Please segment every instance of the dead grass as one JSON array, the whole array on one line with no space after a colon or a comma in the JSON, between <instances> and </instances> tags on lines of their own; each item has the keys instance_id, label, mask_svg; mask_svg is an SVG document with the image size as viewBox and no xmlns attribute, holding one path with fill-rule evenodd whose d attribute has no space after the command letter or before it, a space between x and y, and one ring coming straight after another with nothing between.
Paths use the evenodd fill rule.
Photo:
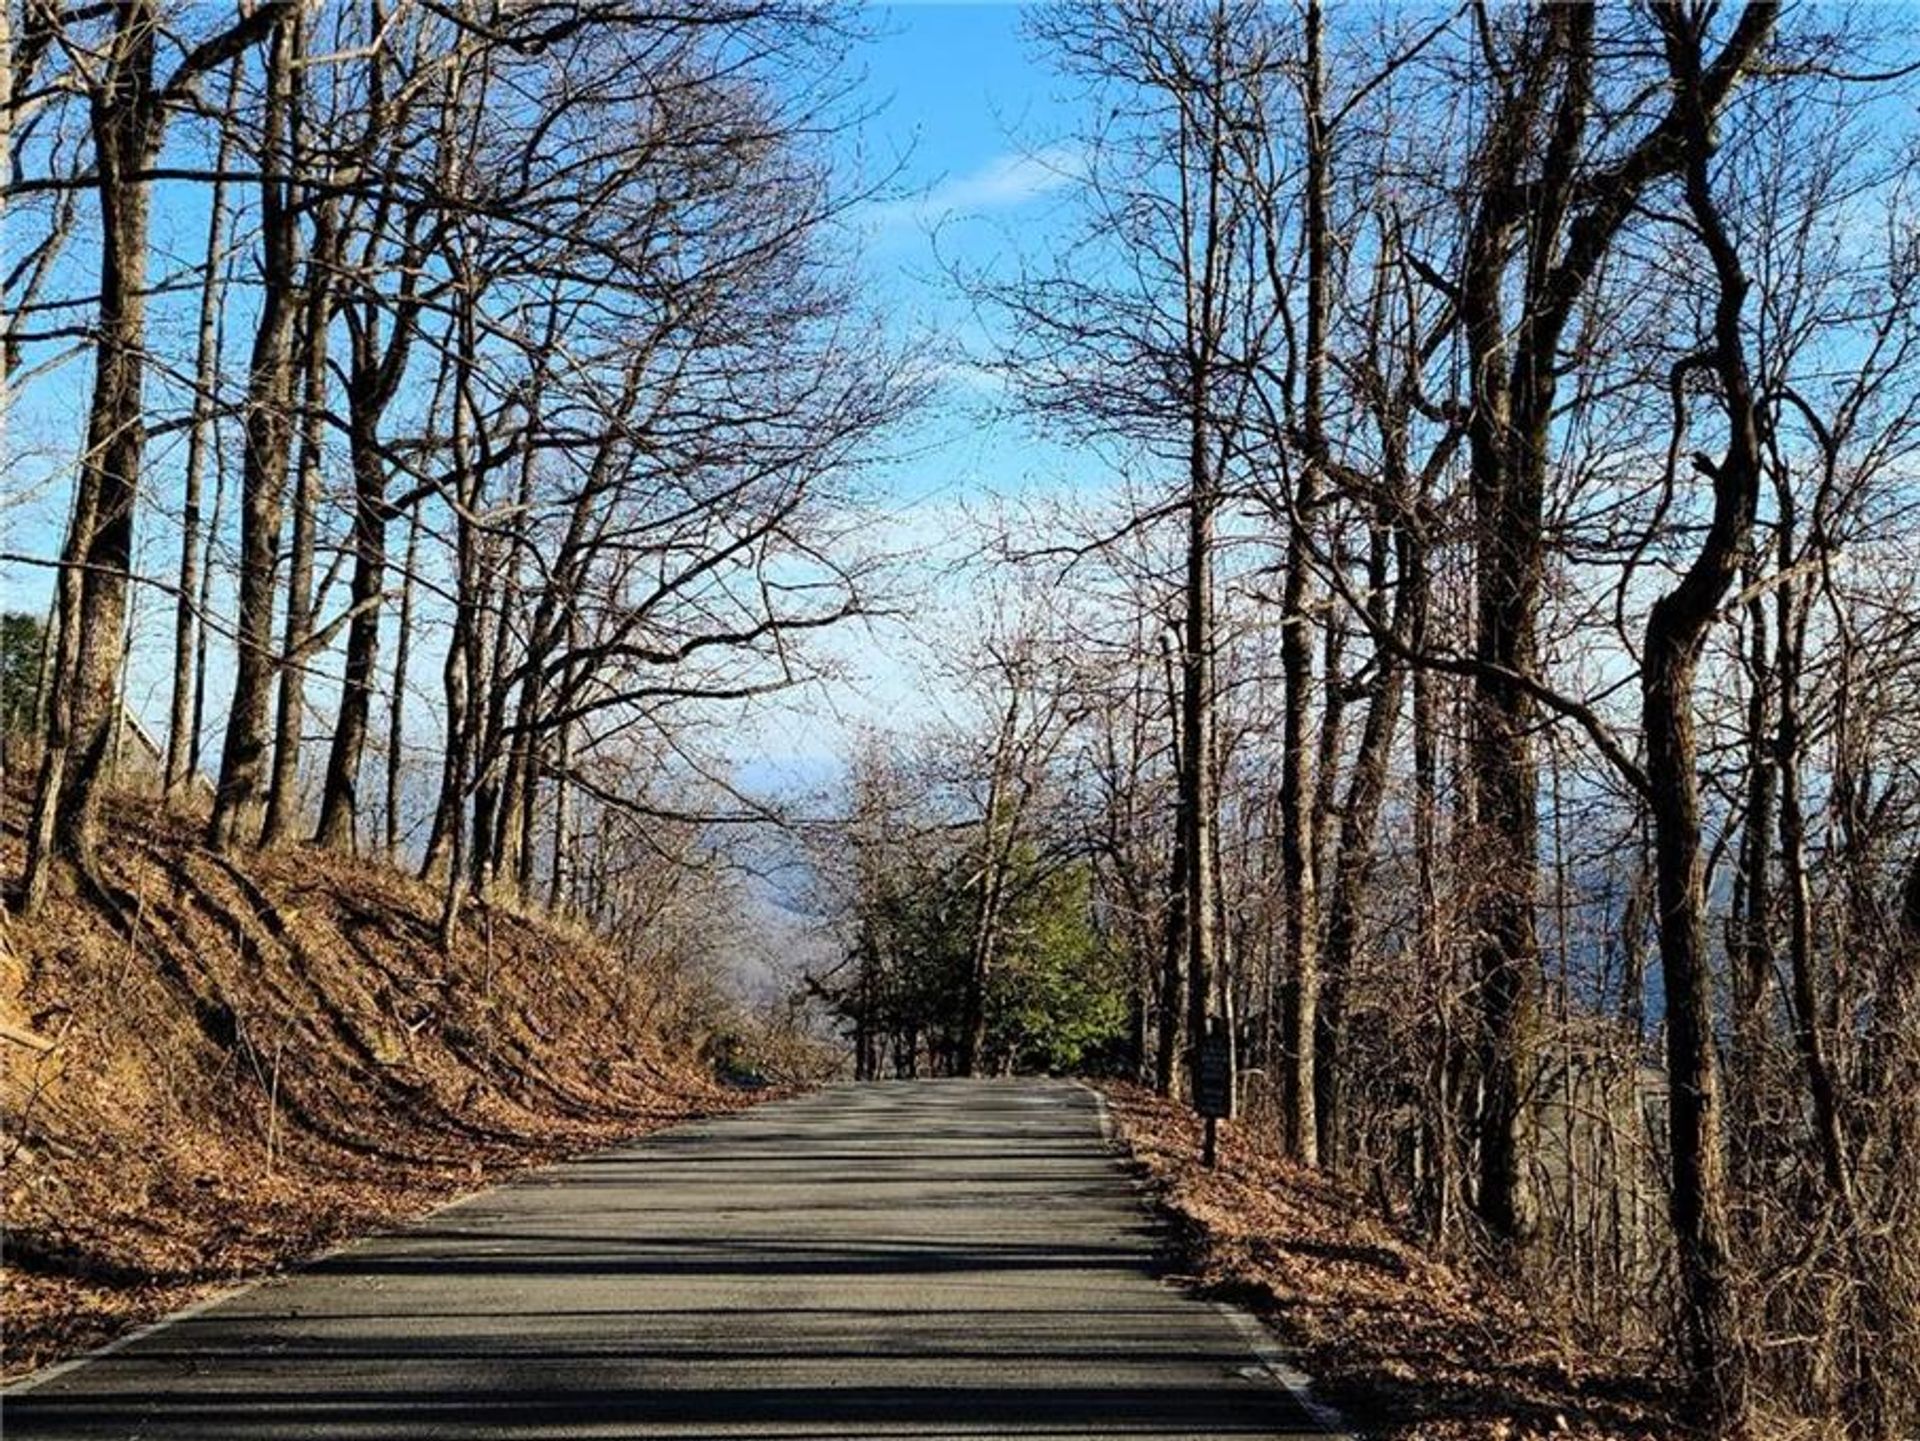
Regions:
<instances>
[{"instance_id":1,"label":"dead grass","mask_svg":"<svg viewBox=\"0 0 1920 1441\"><path fill-rule=\"evenodd\" d=\"M1119 1134L1177 1229L1193 1284L1256 1310L1298 1348L1324 1394L1369 1435L1382 1441L1509 1441L1572 1437L1590 1441L1660 1441L1689 1434L1656 1357L1588 1355L1504 1286L1469 1267L1444 1262L1387 1223L1361 1195L1256 1147L1246 1133L1228 1125L1219 1170L1199 1166L1200 1123L1188 1109L1138 1087L1116 1083L1104 1089Z\"/></svg>"},{"instance_id":2,"label":"dead grass","mask_svg":"<svg viewBox=\"0 0 1920 1441\"><path fill-rule=\"evenodd\" d=\"M0 1160L4 1160L5 1373L17 1374L84 1348L205 1294L546 1161L744 1102L701 1068L673 978L570 931L493 907L470 917L451 961L435 948L436 895L394 870L295 847L233 865L199 846L196 827L131 798L112 805L105 892L55 897L35 923L0 920L0 1022L56 1041L48 1052L0 1038ZM21 798L7 796L0 828L0 874L17 875L21 859Z\"/></svg>"}]
</instances>

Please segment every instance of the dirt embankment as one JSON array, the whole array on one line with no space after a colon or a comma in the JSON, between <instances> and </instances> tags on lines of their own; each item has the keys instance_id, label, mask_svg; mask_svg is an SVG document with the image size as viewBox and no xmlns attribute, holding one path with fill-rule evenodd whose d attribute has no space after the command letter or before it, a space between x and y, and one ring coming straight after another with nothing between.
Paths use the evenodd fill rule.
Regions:
<instances>
[{"instance_id":1,"label":"dirt embankment","mask_svg":"<svg viewBox=\"0 0 1920 1441\"><path fill-rule=\"evenodd\" d=\"M1243 1126L1227 1126L1218 1170L1199 1165L1200 1124L1190 1110L1132 1085L1103 1087L1118 1134L1179 1231L1185 1265L1196 1285L1263 1315L1299 1350L1318 1387L1368 1437L1381 1441L1665 1441L1689 1434L1676 1393L1656 1356L1594 1355L1522 1302L1515 1287L1438 1258L1389 1223L1356 1191L1272 1155Z\"/></svg>"},{"instance_id":2,"label":"dirt embankment","mask_svg":"<svg viewBox=\"0 0 1920 1441\"><path fill-rule=\"evenodd\" d=\"M201 847L196 826L129 799L111 807L104 893L56 897L35 921L0 918L0 1162L4 1162L4 1371L12 1376L97 1342L209 1291L408 1215L525 1167L741 1102L696 1063L684 992L670 972L616 954L581 933L493 908L468 916L450 959L436 947L437 896L392 869L295 848L232 862ZM0 815L0 875L19 874L23 806L13 794Z\"/></svg>"}]
</instances>

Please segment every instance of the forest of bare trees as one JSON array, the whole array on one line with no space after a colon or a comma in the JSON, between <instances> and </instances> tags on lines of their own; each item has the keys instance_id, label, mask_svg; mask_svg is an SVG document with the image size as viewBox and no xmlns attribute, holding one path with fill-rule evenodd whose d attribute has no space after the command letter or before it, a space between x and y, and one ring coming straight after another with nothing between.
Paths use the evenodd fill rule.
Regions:
<instances>
[{"instance_id":1,"label":"forest of bare trees","mask_svg":"<svg viewBox=\"0 0 1920 1441\"><path fill-rule=\"evenodd\" d=\"M1031 10L1033 51L1084 105L1063 194L1071 226L947 277L981 319L977 354L1010 419L1100 460L1113 484L1003 512L958 600L915 618L950 700L943 724L863 735L809 862L843 924L844 958L803 978L846 1028L858 1077L1098 1069L1186 1095L1200 1036L1220 1024L1235 1048L1239 1120L1297 1163L1355 1183L1432 1244L1544 1295L1591 1344L1663 1354L1687 1382L1694 1417L1723 1434L1907 1438L1920 1426L1920 66L1910 14L1752 1L1381 6L1108 0ZM711 740L746 705L817 678L809 637L884 605L886 576L862 537L865 475L934 373L866 303L854 258L872 184L849 177L858 17L801 0L335 0L11 2L0 7L7 571L45 584L5 610L4 779L26 815L24 873L7 879L21 924L67 894L125 913L101 866L109 793L140 772L215 853L307 845L389 859L435 881L442 947L469 906L547 908L626 936L649 925L655 860L705 853L715 826L766 814L729 784Z\"/></svg>"},{"instance_id":2,"label":"forest of bare trees","mask_svg":"<svg viewBox=\"0 0 1920 1441\"><path fill-rule=\"evenodd\" d=\"M873 1072L1027 1066L1030 991L1081 952L1112 991L1104 1008L1063 992L1047 1014L1057 1035L1093 1025L1091 1053L1176 1095L1209 1017L1226 1018L1240 1056L1242 1120L1297 1160L1355 1180L1434 1239L1539 1288L1594 1343L1662 1350L1691 1379L1691 1415L1730 1434L1784 1435L1814 1417L1853 1437L1906 1437L1920 1416L1920 631L1913 581L1920 558L1920 218L1909 17L1758 4L1364 9L1113 3L1039 10L1028 22L1037 53L1087 99L1067 240L958 277L1002 341L986 355L1028 425L1098 451L1118 481L1111 495L1035 501L991 545L998 609L952 662L982 696L944 729L863 743L835 874L852 941L831 989ZM1007 885L1082 903L1081 931L1008 923Z\"/></svg>"},{"instance_id":3,"label":"forest of bare trees","mask_svg":"<svg viewBox=\"0 0 1920 1441\"><path fill-rule=\"evenodd\" d=\"M172 804L206 811L207 843L224 851L295 842L392 855L444 879L446 936L466 896L499 894L597 914L617 895L623 820L651 816L664 837L705 772L698 731L734 702L797 682L811 664L794 640L866 606L865 563L844 537L857 464L908 399L907 375L862 316L837 236L856 201L829 150L855 116L838 68L853 31L827 10L755 0L671 12L618 4L261 3L238 10L150 3L75 6L8 5L6 357L16 564L58 567L42 634L18 644L34 693L7 753L11 781L33 775L29 851L17 904L30 917L57 885L99 888L100 803L126 748L131 688L168 690L160 786ZM63 533L32 554L32 505L64 490L65 416L85 413ZM142 671L139 633L171 617L171 675Z\"/></svg>"}]
</instances>

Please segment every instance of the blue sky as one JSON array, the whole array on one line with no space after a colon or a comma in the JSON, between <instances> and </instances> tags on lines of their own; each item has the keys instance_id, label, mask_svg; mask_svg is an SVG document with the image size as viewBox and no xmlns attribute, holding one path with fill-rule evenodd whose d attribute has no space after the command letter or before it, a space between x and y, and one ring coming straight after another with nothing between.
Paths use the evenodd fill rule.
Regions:
<instances>
[{"instance_id":1,"label":"blue sky","mask_svg":"<svg viewBox=\"0 0 1920 1441\"><path fill-rule=\"evenodd\" d=\"M1079 469L1078 457L1046 447L1018 424L984 424L998 396L987 380L964 363L990 342L948 273L953 268L999 270L1023 253L1035 259L1058 224L1075 175L1074 106L1057 96L1053 78L1021 33L1022 7L1010 4L877 6L870 12L875 35L857 61L872 114L860 130L858 164L875 177L899 168L891 186L895 197L867 206L860 216L863 271L871 299L903 337L927 335L943 385L922 439L954 444L937 462L924 457L895 479L903 496L987 486L999 490L1063 479L1059 471Z\"/></svg>"},{"instance_id":2,"label":"blue sky","mask_svg":"<svg viewBox=\"0 0 1920 1441\"><path fill-rule=\"evenodd\" d=\"M997 216L1044 198L1060 181L1033 157L1059 144L1073 122L1073 107L1062 99L1021 33L1022 6L1007 4L883 6L871 9L875 38L861 50L865 93L877 108L861 137L873 165L901 161L906 198L883 214L884 231L875 241L876 258L905 266L931 258L929 246L912 243L929 219Z\"/></svg>"},{"instance_id":3,"label":"blue sky","mask_svg":"<svg viewBox=\"0 0 1920 1441\"><path fill-rule=\"evenodd\" d=\"M968 585L947 578L943 563L963 557L979 539L974 519L1000 499L1099 487L1106 472L1097 460L1049 443L1005 412L991 379L965 363L989 342L944 266L995 269L1020 255L1039 260L1068 206L1075 160L1076 107L1021 32L1023 8L1011 4L911 5L865 9L872 37L849 57L860 83L852 102L869 116L847 143L851 179L889 177L889 198L862 208L849 236L869 300L902 342L927 343L935 396L876 475L869 527L874 548L907 557L900 606L918 617L828 638L840 676L832 686L784 696L735 729L728 751L749 777L822 776L856 724L911 724L939 714L939 688L929 680L916 639L968 602ZM58 549L90 378L81 360L19 393L7 436L15 482L31 469L48 477L0 510L4 548L50 557ZM170 671L170 600L140 587L128 687L130 704L158 731L163 728ZM153 275L157 283L197 264L204 239L206 197L174 188L156 198ZM141 510L139 566L150 574L170 570L178 529L150 503ZM43 611L48 603L50 570L17 565L0 568L5 605ZM152 312L155 341L175 357L191 354L190 307L158 303ZM147 454L156 493L174 493L182 446L178 436L155 438ZM225 676L216 664L209 692L212 755L224 700ZM432 661L422 661L420 701L432 706ZM148 377L156 404L163 402L164 377Z\"/></svg>"},{"instance_id":4,"label":"blue sky","mask_svg":"<svg viewBox=\"0 0 1920 1441\"><path fill-rule=\"evenodd\" d=\"M903 727L939 716L940 691L927 674L919 641L969 603L970 587L945 575L944 564L961 560L982 534L975 522L998 502L1101 487L1108 473L1099 459L1053 443L1008 413L992 379L967 363L992 342L949 274L951 268L999 270L1023 256L1037 262L1067 218L1076 163L1077 106L1022 33L1022 7L1011 4L875 6L865 12L875 34L853 62L863 77L860 99L874 111L857 136L858 163L870 178L893 173L892 197L865 208L859 219L862 274L870 299L902 340L927 342L937 383L929 409L909 431L880 478L875 543L915 559L904 606L915 615L903 622L850 629L826 643L842 673L836 684L782 699L744 728L737 750L748 782L785 789L810 785L828 774L852 727L865 723Z\"/></svg>"}]
</instances>

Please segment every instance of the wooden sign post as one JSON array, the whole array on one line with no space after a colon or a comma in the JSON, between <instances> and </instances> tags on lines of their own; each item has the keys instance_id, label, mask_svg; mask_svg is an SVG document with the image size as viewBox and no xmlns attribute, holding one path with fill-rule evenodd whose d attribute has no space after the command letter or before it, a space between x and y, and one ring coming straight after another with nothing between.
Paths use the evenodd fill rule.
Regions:
<instances>
[{"instance_id":1,"label":"wooden sign post","mask_svg":"<svg viewBox=\"0 0 1920 1441\"><path fill-rule=\"evenodd\" d=\"M1193 1101L1195 1110L1205 1119L1203 1162L1208 1168L1215 1167L1217 1160L1217 1129L1219 1120L1232 1116L1233 1087L1231 1046L1220 1018L1212 1017L1209 1021L1208 1033L1198 1048L1194 1072Z\"/></svg>"}]
</instances>

